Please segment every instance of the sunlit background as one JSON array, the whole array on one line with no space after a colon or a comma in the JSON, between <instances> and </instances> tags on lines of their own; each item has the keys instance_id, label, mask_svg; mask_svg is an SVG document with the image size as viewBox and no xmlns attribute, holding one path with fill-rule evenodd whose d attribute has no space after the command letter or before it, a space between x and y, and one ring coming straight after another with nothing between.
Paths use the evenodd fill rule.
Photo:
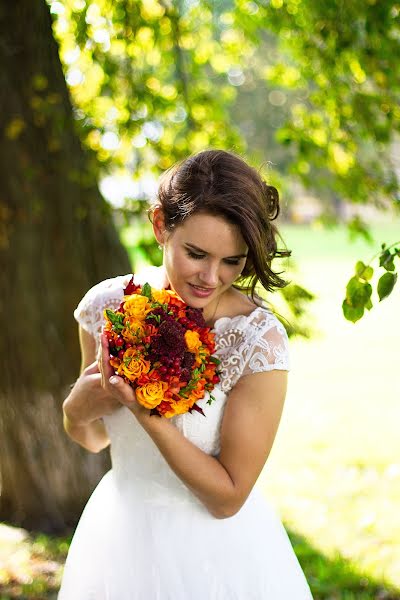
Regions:
<instances>
[{"instance_id":1,"label":"sunlit background","mask_svg":"<svg viewBox=\"0 0 400 600\"><path fill-rule=\"evenodd\" d=\"M161 254L153 238L146 211L156 195L159 174L187 155L213 146L242 154L281 194L281 213L277 224L292 257L280 263L291 283L285 291L268 298L285 324L291 337L291 367L288 395L276 441L259 483L283 521L316 599L400 599L400 448L398 430L400 420L399 325L400 288L395 285L400 256L399 191L399 71L400 3L386 0L381 2L282 0L261 1L143 0L36 0L52 21L52 30L37 26L34 35L56 39L66 85L70 95L75 134L85 152L81 173L71 169L67 177L78 182L84 199L86 179L97 183L134 271L148 264L160 264ZM7 520L0 527L0 598L55 599L72 530L56 535L27 529ZM52 129L47 140L49 156L63 156L63 126L47 128L62 95L62 86L45 75L38 58L37 71L29 73L31 124L15 108L6 115L5 131L7 143L18 145L25 136ZM57 202L48 203L38 196L27 210L56 210ZM7 46L7 18L13 15L11 4L0 24L0 33ZM78 225L88 217L85 201L74 212ZM0 246L7 249L7 232L0 231ZM34 10L25 30L34 27Z\"/></svg>"}]
</instances>

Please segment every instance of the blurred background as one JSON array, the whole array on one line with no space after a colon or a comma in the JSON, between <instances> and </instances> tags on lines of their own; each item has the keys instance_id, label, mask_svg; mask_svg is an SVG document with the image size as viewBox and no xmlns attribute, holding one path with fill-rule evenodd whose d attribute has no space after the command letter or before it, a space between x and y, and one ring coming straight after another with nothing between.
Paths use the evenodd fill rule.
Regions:
<instances>
[{"instance_id":1,"label":"blurred background","mask_svg":"<svg viewBox=\"0 0 400 600\"><path fill-rule=\"evenodd\" d=\"M399 292L397 273L400 262L400 102L400 3L393 0L287 0L251 1L243 0L18 0L0 5L1 148L0 233L1 326L0 347L3 368L0 389L0 598L55 599L72 532L89 495L109 465L109 454L91 455L72 443L63 432L61 405L79 372L79 345L72 313L83 294L99 280L135 271L147 264L160 264L162 254L154 242L146 210L155 198L160 174L176 162L206 148L221 148L241 154L281 195L281 212L277 222L284 245L293 251L280 265L290 283L283 291L267 297L286 327L291 339L291 370L288 396L275 444L259 483L283 520L316 599L400 599L400 469Z\"/></svg>"}]
</instances>

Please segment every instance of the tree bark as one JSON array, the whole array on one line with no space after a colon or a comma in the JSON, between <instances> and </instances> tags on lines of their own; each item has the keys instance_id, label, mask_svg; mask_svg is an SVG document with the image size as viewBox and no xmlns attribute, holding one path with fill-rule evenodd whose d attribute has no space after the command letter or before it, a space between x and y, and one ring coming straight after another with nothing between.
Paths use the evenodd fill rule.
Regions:
<instances>
[{"instance_id":1,"label":"tree bark","mask_svg":"<svg viewBox=\"0 0 400 600\"><path fill-rule=\"evenodd\" d=\"M51 17L45 0L15 0L0 3L0 128L2 139L0 150L0 271L1 293L0 307L2 374L0 381L0 470L1 478L0 519L32 529L62 531L75 524L85 502L108 465L108 454L92 455L69 440L62 427L62 402L79 371L79 353L77 327L72 317L73 310L86 290L99 280L131 271L129 259L119 240L109 207L99 193L96 182L98 175L95 162L81 146L55 40L52 34Z\"/></svg>"}]
</instances>

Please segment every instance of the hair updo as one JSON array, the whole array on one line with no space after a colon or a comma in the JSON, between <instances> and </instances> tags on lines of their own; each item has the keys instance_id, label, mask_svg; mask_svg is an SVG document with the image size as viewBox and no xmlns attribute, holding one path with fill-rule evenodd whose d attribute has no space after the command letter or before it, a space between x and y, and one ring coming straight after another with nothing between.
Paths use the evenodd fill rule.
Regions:
<instances>
[{"instance_id":1,"label":"hair updo","mask_svg":"<svg viewBox=\"0 0 400 600\"><path fill-rule=\"evenodd\" d=\"M189 217L195 214L202 213L223 217L229 222L238 226L248 247L248 255L243 271L234 286L253 296L258 281L268 291L284 287L288 283L270 268L274 257L287 257L292 253L287 250L278 250L276 239L278 232L276 227L272 222L279 214L279 196L276 188L265 183L257 171L234 153L221 150L205 150L175 164L161 176L156 202L150 212L158 205L163 211L166 230L171 231Z\"/></svg>"}]
</instances>

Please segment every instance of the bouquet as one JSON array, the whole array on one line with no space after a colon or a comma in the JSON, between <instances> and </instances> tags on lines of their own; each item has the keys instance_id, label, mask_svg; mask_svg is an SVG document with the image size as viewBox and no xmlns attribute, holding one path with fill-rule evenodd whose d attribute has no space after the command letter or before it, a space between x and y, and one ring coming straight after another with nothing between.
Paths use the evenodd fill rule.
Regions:
<instances>
[{"instance_id":1,"label":"bouquet","mask_svg":"<svg viewBox=\"0 0 400 600\"><path fill-rule=\"evenodd\" d=\"M124 298L116 312L106 308L104 315L106 320L104 331L108 339L110 351L110 362L116 374L124 379L135 390L137 401L153 413L170 418L176 415L196 410L204 415L203 410L195 403L205 396L206 391L210 392L208 404L215 400L211 393L219 379L217 368L220 362L213 354L215 350L214 335L206 325L201 310L190 307L184 303L174 291L153 289L148 283L136 286L133 276L124 291Z\"/></svg>"}]
</instances>

